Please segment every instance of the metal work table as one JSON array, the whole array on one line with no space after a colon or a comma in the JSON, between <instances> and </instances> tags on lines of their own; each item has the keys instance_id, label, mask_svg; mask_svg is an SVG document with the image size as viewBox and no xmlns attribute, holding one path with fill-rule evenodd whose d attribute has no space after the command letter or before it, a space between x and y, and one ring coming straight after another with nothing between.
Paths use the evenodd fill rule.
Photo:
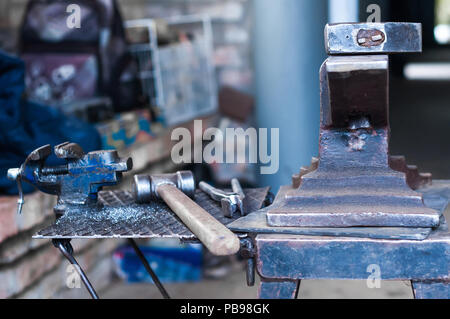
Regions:
<instances>
[{"instance_id":1,"label":"metal work table","mask_svg":"<svg viewBox=\"0 0 450 319\"><path fill-rule=\"evenodd\" d=\"M416 298L450 298L450 235L444 214L450 198L450 181L431 181L431 174L420 173L416 166L408 165L404 157L392 156L389 152L389 80L388 53L420 52L422 39L420 24L407 23L332 24L325 27L326 48L329 56L320 69L321 95L321 114L318 158L314 158L310 167L303 167L292 177L292 185L282 187L271 205L268 188L245 190L246 217L224 218L220 205L198 190L194 203L177 188L179 183L173 182L144 186L152 196L149 204L137 204L139 196L125 191L100 192L103 186L118 185L123 172L131 170L132 159L121 160L116 151L99 151L86 154L75 143L65 143L55 146L55 155L67 161L63 166L47 167L45 161L52 151L49 145L34 150L20 167L8 170L8 176L19 183L23 179L47 193L58 195L58 202L54 209L58 219L55 224L39 232L34 238L50 238L72 264L78 265L72 255L71 238L127 238L164 297L169 297L133 238L173 237L185 241L201 240L212 253L215 243L233 244L231 250L216 251L217 255L230 255L239 252L247 262L247 285L253 285L256 270L261 278L259 298L296 298L301 279L352 279L411 280ZM81 268L79 272L92 297L98 297ZM172 196L159 196L158 188L172 190ZM191 224L194 217L211 223ZM212 230L212 236L203 236L205 230ZM185 225L191 225L194 235ZM156 199L161 197L168 205ZM19 212L23 201L20 197ZM189 185L195 185L192 177Z\"/></svg>"},{"instance_id":2,"label":"metal work table","mask_svg":"<svg viewBox=\"0 0 450 319\"><path fill-rule=\"evenodd\" d=\"M378 232L370 232L370 228L361 227L345 228L337 228L291 227L290 229L278 228L276 235L267 225L267 229L255 227L252 231L243 232L239 231L239 223L243 222L249 228L248 219L265 220L265 215L270 207L276 205L283 192L279 192L273 204L265 208L260 209L268 195L268 188L245 189L248 208L254 212L244 217L224 218L219 203L212 200L204 193L197 189L196 202L224 224L244 238L252 238L248 267L255 267L260 278L259 298L297 298L301 279L354 279L367 280L371 274L367 269L371 264L379 267L381 280L411 280L415 298L450 298L450 233L443 214L441 224L437 230L408 228L408 232L402 232L402 228L388 227ZM133 205L134 198L126 191L107 191L99 193L99 199L106 207L106 213L88 211L84 213L69 211L54 224L38 232L33 238L69 239L74 238L128 238L139 256L139 250L132 238L177 238L183 241L196 241L195 237L165 204L156 202L148 205ZM424 201L428 207L436 209L442 213L445 209L450 198L450 181L437 180L431 185L419 190L424 196ZM154 280L162 292L163 296L169 297L155 276ZM150 274L154 276L144 257L140 256ZM251 276L252 269L247 269L247 274ZM123 214L123 209L127 209L127 214ZM371 236L383 238L367 238Z\"/></svg>"},{"instance_id":3,"label":"metal work table","mask_svg":"<svg viewBox=\"0 0 450 319\"><path fill-rule=\"evenodd\" d=\"M424 240L373 239L367 238L314 236L281 234L256 234L255 243L257 259L256 264L257 271L261 278L259 293L259 298L296 298L301 279L352 279L367 280L371 274L367 267L374 265L379 269L379 280L411 280L415 298L450 298L450 233L445 221ZM450 180L436 180L432 185L421 190L424 194L424 199L428 198L428 206L442 211L447 206L442 204L442 199L450 200ZM446 219L450 218L448 209Z\"/></svg>"},{"instance_id":4,"label":"metal work table","mask_svg":"<svg viewBox=\"0 0 450 319\"><path fill-rule=\"evenodd\" d=\"M99 207L85 206L69 206L62 217L58 218L54 224L38 232L33 238L38 239L48 238L53 240L53 243L68 260L72 264L76 266L83 282L93 298L98 300L98 295L81 267L73 256L73 250L69 240L76 238L126 238L134 250L164 298L171 298L167 292L136 243L133 239L140 238L176 238L184 242L198 242L197 238L163 201L154 201L148 204L136 204L135 198L131 192L122 190L100 191L97 200L103 205ZM197 189L195 196L195 202L222 223L226 225L240 218L237 213L232 218L224 217L220 203L211 199L208 195ZM269 192L269 187L264 188L244 189L245 198L244 202L249 212L255 211L261 208L270 197ZM249 285L254 283L254 260L248 257L248 281ZM247 234L241 234L240 238L244 247L248 242Z\"/></svg>"},{"instance_id":5,"label":"metal work table","mask_svg":"<svg viewBox=\"0 0 450 319\"><path fill-rule=\"evenodd\" d=\"M68 209L65 214L52 225L39 231L33 238L38 239L48 238L53 239L94 238L175 238L185 241L196 241L196 237L182 222L168 206L161 201L157 201L147 204L136 204L133 196L130 191L116 190L99 192L99 201L105 206L97 210L90 208L80 208ZM198 204L223 224L226 225L239 218L239 214L234 214L232 218L224 217L219 202L212 200L206 193L196 189L195 202ZM261 188L244 189L245 200L250 213L261 208L269 191L269 187Z\"/></svg>"}]
</instances>

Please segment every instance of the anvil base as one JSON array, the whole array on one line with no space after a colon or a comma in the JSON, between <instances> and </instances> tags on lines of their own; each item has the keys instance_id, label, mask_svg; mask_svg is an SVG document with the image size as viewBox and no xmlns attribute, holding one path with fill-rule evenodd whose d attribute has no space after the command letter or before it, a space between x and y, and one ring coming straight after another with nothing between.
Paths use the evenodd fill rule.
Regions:
<instances>
[{"instance_id":1,"label":"anvil base","mask_svg":"<svg viewBox=\"0 0 450 319\"><path fill-rule=\"evenodd\" d=\"M401 240L361 239L356 238L304 236L294 235L258 235L256 239L257 255L257 270L261 278L259 293L259 298L296 298L301 279L353 279L366 280L371 278L373 269L377 271L380 280L410 280L413 285L415 298L450 298L450 234L446 232L437 232L424 241Z\"/></svg>"},{"instance_id":2,"label":"anvil base","mask_svg":"<svg viewBox=\"0 0 450 319\"><path fill-rule=\"evenodd\" d=\"M415 298L445 298L450 299L450 233L444 221L439 228L432 231L428 238L421 240L374 239L366 238L336 237L279 234L260 234L255 237L256 256L256 267L261 279L259 294L259 298L296 298L300 284L301 279L350 279L365 280L373 278L383 280L411 280ZM437 181L426 193L430 196L450 198L450 181ZM448 208L444 215L448 221L450 213Z\"/></svg>"}]
</instances>

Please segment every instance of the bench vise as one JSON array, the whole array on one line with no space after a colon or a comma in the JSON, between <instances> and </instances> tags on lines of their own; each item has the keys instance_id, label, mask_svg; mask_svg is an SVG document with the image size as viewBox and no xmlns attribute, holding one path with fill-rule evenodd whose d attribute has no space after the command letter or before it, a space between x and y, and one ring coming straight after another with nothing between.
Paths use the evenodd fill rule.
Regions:
<instances>
[{"instance_id":1,"label":"bench vise","mask_svg":"<svg viewBox=\"0 0 450 319\"><path fill-rule=\"evenodd\" d=\"M29 154L25 161L20 168L12 168L8 170L8 178L17 182L19 191L18 212L20 213L24 202L21 184L22 181L32 184L42 192L58 196L57 205L53 208L57 216L62 216L69 205L98 205L97 200L98 192L105 186L115 185L119 183L123 172L130 170L132 167L132 158L122 161L119 157L117 151L111 150L94 151L86 154L78 144L66 142L54 147L54 153L59 158L65 160L65 164L54 166L48 166L45 164L46 160L51 154L51 145L45 145L38 148Z\"/></svg>"}]
</instances>

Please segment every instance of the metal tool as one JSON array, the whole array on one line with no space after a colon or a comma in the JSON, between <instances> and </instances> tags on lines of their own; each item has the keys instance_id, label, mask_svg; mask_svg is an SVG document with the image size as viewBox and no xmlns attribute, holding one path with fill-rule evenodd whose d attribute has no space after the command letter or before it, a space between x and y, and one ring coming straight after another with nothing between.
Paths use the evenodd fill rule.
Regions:
<instances>
[{"instance_id":1,"label":"metal tool","mask_svg":"<svg viewBox=\"0 0 450 319\"><path fill-rule=\"evenodd\" d=\"M213 199L221 203L222 211L224 216L232 218L235 212L239 210L241 216L245 216L244 201L245 196L243 192L242 188L239 182L236 178L231 179L232 192L228 192L214 187L205 182L201 181L199 184L199 188L207 194Z\"/></svg>"},{"instance_id":2,"label":"metal tool","mask_svg":"<svg viewBox=\"0 0 450 319\"><path fill-rule=\"evenodd\" d=\"M330 57L321 67L321 117L319 157L293 177L293 184L281 187L272 205L252 213L229 224L229 229L246 234L252 239L253 248L248 245L246 255L254 256L256 269L261 279L258 292L260 298L297 298L301 280L322 279L340 280L344 279L365 280L372 277L383 280L411 280L415 298L450 298L449 264L450 234L444 214L450 198L450 181L435 181L430 185L430 174L419 174L416 167L408 166L403 158L388 156L388 57L366 54L416 51L421 48L420 26L416 24L393 23L379 24L332 24L326 27L325 38L328 53L343 55Z\"/></svg>"},{"instance_id":3,"label":"metal tool","mask_svg":"<svg viewBox=\"0 0 450 319\"><path fill-rule=\"evenodd\" d=\"M57 157L64 160L67 163L56 166L48 166L44 163L51 153L51 145L45 145L31 152L22 165L18 168L12 168L8 170L8 178L17 181L19 190L18 211L20 213L24 202L22 191L21 182L24 181L33 185L38 188L42 192L58 196L57 204L54 209L57 215L62 215L69 205L98 205L97 198L98 192L105 186L114 185L120 182L123 172L130 170L132 167L132 158L122 161L115 150L96 151L85 154L81 147L78 144L66 142L54 147L54 152Z\"/></svg>"},{"instance_id":4,"label":"metal tool","mask_svg":"<svg viewBox=\"0 0 450 319\"><path fill-rule=\"evenodd\" d=\"M64 215L55 223L39 231L33 238L39 239L104 238L124 238L128 239L141 238L151 239L156 238L170 238L177 239L183 242L196 242L197 238L173 212L169 207L159 200L153 200L148 203L137 205L135 195L130 190L115 189L99 192L99 201L105 206L101 209L89 208L80 210L75 208L69 208ZM220 206L205 193L197 188L194 201L220 222L226 226L230 223L241 218L236 214L232 218L224 217ZM270 203L272 196L268 191L268 187L258 188L245 189L247 211L251 213ZM238 236L241 242L240 254L246 262L248 284L252 285L255 279L254 254L251 248L251 239L242 234ZM142 255L136 252L149 273L153 277L149 264ZM161 295L165 295L164 290L160 289ZM134 249L139 248L131 243Z\"/></svg>"},{"instance_id":5,"label":"metal tool","mask_svg":"<svg viewBox=\"0 0 450 319\"><path fill-rule=\"evenodd\" d=\"M132 168L132 158L122 161L115 150L97 151L85 154L83 150L78 144L66 142L54 147L54 152L57 157L65 161L63 165L51 166L46 165L46 160L51 154L51 145L45 145L38 148L30 153L22 165L18 168L10 168L7 173L8 178L17 182L19 192L18 207L18 213L21 213L24 202L22 187L22 181L32 184L42 192L59 196L54 211L58 219L63 216L67 209L79 208L99 208L103 205L97 201L99 191L105 186L114 185L120 182L122 173ZM79 265L73 255L73 250L69 239L54 238L53 243L60 251L75 267L92 298L98 299L98 296L84 272Z\"/></svg>"},{"instance_id":6,"label":"metal tool","mask_svg":"<svg viewBox=\"0 0 450 319\"><path fill-rule=\"evenodd\" d=\"M432 181L432 177L431 173L427 173L419 172L418 167L414 165L407 165L406 160L404 156L398 156L390 155L388 160L390 168L396 171L402 172L406 174L406 181L409 187L415 190L419 188L424 186L431 185ZM292 175L292 187L297 188L301 185L301 177L317 169L318 167L319 159L316 157L312 157L311 162L309 166L301 166L300 171Z\"/></svg>"},{"instance_id":7,"label":"metal tool","mask_svg":"<svg viewBox=\"0 0 450 319\"><path fill-rule=\"evenodd\" d=\"M422 31L420 23L384 22L386 23L347 23L327 24L325 28L325 41L326 51L329 55L382 54L420 52L422 51Z\"/></svg>"},{"instance_id":8,"label":"metal tool","mask_svg":"<svg viewBox=\"0 0 450 319\"><path fill-rule=\"evenodd\" d=\"M391 239L420 241L426 239L434 230L430 227L425 228L423 227L308 227L288 226L284 227L278 226L270 226L267 222L267 212L277 207L282 207L285 203L285 197L287 193L293 190L293 187L289 185L282 185L272 205L251 213L246 216L233 221L227 225L229 229L236 233L275 234L317 236L344 237L382 239ZM442 219L442 213L447 205L447 201L441 199L441 206L436 206L436 198L423 194L424 203L427 207L435 209L439 212Z\"/></svg>"},{"instance_id":9,"label":"metal tool","mask_svg":"<svg viewBox=\"0 0 450 319\"><path fill-rule=\"evenodd\" d=\"M198 197L203 211L200 215L197 210L199 206L186 197L173 199L171 191L164 188L173 185L182 189L192 198L195 194L194 180L191 172L178 172L174 174L147 176L149 184L143 183L144 188L136 187L136 197L132 192L121 190L99 192L102 186L118 184L122 172L132 168L131 159L122 162L115 151L99 151L85 154L78 145L71 143L64 143L55 147L55 153L58 157L66 159L66 164L50 167L45 162L51 151L49 144L32 152L20 168L9 170L8 175L19 182L23 180L37 186L41 191L59 196L55 209L58 219L57 223L39 232L34 238L51 238L53 243L77 270L85 286L93 298L97 299L98 295L74 257L70 239L75 238L127 238L165 299L170 297L132 238L175 237L186 240L195 240L196 236L216 254L235 254L240 248L251 266L252 260L246 252L248 244L241 244L237 236L223 226L233 220L222 216L220 211L205 193L198 191ZM268 188L248 190L248 202L250 211L260 208L268 193ZM171 208L183 216L184 225L163 202L153 200L160 197L172 203ZM150 201L150 204L136 205L136 198L141 201ZM235 185L234 189L244 197L243 190ZM251 271L255 267L248 267L248 273L251 281ZM195 237L186 227L197 232ZM218 222L212 215L217 216Z\"/></svg>"},{"instance_id":10,"label":"metal tool","mask_svg":"<svg viewBox=\"0 0 450 319\"><path fill-rule=\"evenodd\" d=\"M195 181L191 171L180 171L173 174L143 175L134 175L134 186L137 202L144 203L159 198L163 200L183 222L211 252L216 255L231 255L237 253L240 247L240 243L238 237L190 198L189 195L193 197Z\"/></svg>"},{"instance_id":11,"label":"metal tool","mask_svg":"<svg viewBox=\"0 0 450 319\"><path fill-rule=\"evenodd\" d=\"M92 298L93 299L100 299L97 293L93 287L85 273L76 260L73 255L73 248L68 239L53 239L52 242L55 247L59 249L62 254L74 267L78 273L80 277Z\"/></svg>"},{"instance_id":12,"label":"metal tool","mask_svg":"<svg viewBox=\"0 0 450 319\"><path fill-rule=\"evenodd\" d=\"M185 242L197 241L196 237L167 205L158 199L144 204L137 204L133 191L122 189L110 189L99 192L99 200L103 205L102 209L91 208L77 209L77 207L71 207L67 209L65 214L55 223L38 231L32 238L39 239L66 238L142 238L150 239L157 238L173 238ZM201 190L197 188L194 200L200 206L221 223L227 225L241 217L236 214L232 218L224 217L220 206ZM268 187L263 188L245 188L247 212L253 212L266 205L265 200L268 196Z\"/></svg>"},{"instance_id":13,"label":"metal tool","mask_svg":"<svg viewBox=\"0 0 450 319\"><path fill-rule=\"evenodd\" d=\"M59 158L64 159L66 163L56 166L49 166L45 163L51 152L51 145L45 145L31 152L20 168L13 168L8 170L8 178L17 181L19 191L18 212L20 213L24 202L21 182L25 181L35 186L42 192L59 196L54 211L58 219L64 218L66 211L76 211L80 214L87 211L95 212L103 210L103 204L98 199L98 194L102 187L116 185L121 181L122 173L132 169L132 159L121 160L115 150L107 150L90 152L86 154L78 144L66 142L54 147L54 153ZM52 239L53 243L76 269L89 293L93 299L98 299L97 293L73 255L73 249L70 243L70 238L63 238L55 235ZM134 241L132 245L164 297L168 299L168 295L151 269Z\"/></svg>"},{"instance_id":14,"label":"metal tool","mask_svg":"<svg viewBox=\"0 0 450 319\"><path fill-rule=\"evenodd\" d=\"M350 24L344 23L325 26L325 38L326 48L330 56L323 64L320 70L321 98L321 117L320 124L319 157L309 168L294 177L294 183L298 188L287 191L282 204L267 211L267 222L269 226L278 227L394 227L431 228L439 225L439 213L435 210L424 206L421 194L414 191L407 185L405 173L393 170L389 164L389 154L388 81L389 73L387 53L421 52L421 33L419 24L409 23L378 23Z\"/></svg>"}]
</instances>

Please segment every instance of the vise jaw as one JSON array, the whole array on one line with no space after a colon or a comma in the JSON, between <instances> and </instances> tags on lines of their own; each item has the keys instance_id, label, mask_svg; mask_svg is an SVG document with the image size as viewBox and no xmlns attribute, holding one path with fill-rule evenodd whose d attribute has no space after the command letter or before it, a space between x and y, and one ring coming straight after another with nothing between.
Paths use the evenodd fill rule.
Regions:
<instances>
[{"instance_id":1,"label":"vise jaw","mask_svg":"<svg viewBox=\"0 0 450 319\"><path fill-rule=\"evenodd\" d=\"M439 223L439 214L434 210L424 206L421 194L414 191L407 185L405 174L391 169L389 165L389 80L388 53L421 52L421 24L409 23L345 23L325 26L325 44L327 52L330 56L320 68L321 110L318 163L313 170L302 176L297 187L287 192L282 206L267 211L267 222L269 226L316 227L341 227L364 226L389 227L436 227Z\"/></svg>"},{"instance_id":2,"label":"vise jaw","mask_svg":"<svg viewBox=\"0 0 450 319\"><path fill-rule=\"evenodd\" d=\"M51 145L45 145L31 152L20 168L13 168L8 170L8 178L17 181L19 190L18 211L20 213L23 202L23 198L21 182L24 181L33 185L42 192L58 196L57 204L54 209L58 215L63 214L68 205L97 205L97 196L99 191L105 186L115 185L119 183L123 172L130 170L132 167L132 158L122 161L115 150L106 150L90 152L86 154L78 144L66 142L54 147L54 153L59 158L65 160L64 164L56 166L48 166L45 164L46 160L51 154Z\"/></svg>"}]
</instances>

